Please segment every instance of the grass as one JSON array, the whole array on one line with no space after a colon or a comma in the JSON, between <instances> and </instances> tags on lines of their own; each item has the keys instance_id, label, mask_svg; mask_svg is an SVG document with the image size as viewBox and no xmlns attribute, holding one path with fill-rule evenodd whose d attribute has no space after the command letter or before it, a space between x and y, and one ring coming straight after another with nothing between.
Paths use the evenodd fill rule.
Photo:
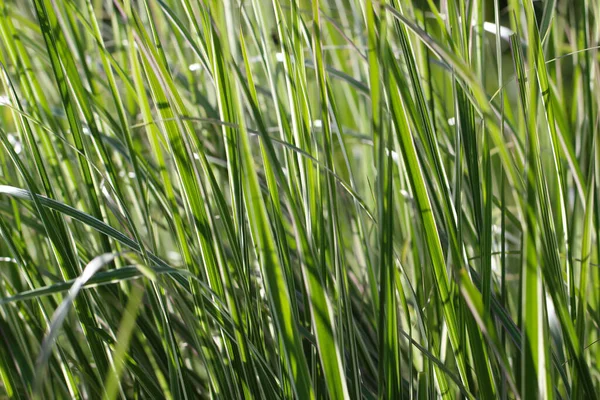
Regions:
<instances>
[{"instance_id":1,"label":"grass","mask_svg":"<svg viewBox=\"0 0 600 400\"><path fill-rule=\"evenodd\" d=\"M0 3L0 398L156 398L507 399L597 399L600 388L600 246L600 162L598 77L600 8L595 1L510 1L300 0L31 0Z\"/></svg>"}]
</instances>

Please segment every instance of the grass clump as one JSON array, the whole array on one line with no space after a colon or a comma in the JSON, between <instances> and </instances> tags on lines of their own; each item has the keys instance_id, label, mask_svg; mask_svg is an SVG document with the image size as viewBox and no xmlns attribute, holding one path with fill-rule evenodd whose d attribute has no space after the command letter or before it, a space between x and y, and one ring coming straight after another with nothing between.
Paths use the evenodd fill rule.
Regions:
<instances>
[{"instance_id":1,"label":"grass clump","mask_svg":"<svg viewBox=\"0 0 600 400\"><path fill-rule=\"evenodd\" d=\"M598 398L599 382L599 246L600 143L597 139L600 101L597 94L599 5L592 1L494 1L255 0L32 0L0 2L0 388L6 398L193 398L256 399Z\"/></svg>"}]
</instances>

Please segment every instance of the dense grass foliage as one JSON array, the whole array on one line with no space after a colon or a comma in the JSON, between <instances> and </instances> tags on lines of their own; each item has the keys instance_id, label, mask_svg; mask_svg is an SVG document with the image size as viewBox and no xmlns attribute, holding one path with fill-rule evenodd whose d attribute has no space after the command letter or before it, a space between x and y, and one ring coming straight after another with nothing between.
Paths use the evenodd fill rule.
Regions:
<instances>
[{"instance_id":1,"label":"dense grass foliage","mask_svg":"<svg viewBox=\"0 0 600 400\"><path fill-rule=\"evenodd\" d=\"M595 399L600 395L600 217L599 66L600 7L598 1L464 0L421 1L383 0L0 0L0 398L293 399L460 399Z\"/></svg>"}]
</instances>

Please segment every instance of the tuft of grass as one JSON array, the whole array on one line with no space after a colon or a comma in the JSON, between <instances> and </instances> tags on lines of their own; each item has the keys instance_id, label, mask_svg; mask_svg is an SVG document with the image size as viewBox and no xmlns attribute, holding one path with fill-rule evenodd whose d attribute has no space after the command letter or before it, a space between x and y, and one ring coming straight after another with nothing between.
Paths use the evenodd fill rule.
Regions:
<instances>
[{"instance_id":1,"label":"tuft of grass","mask_svg":"<svg viewBox=\"0 0 600 400\"><path fill-rule=\"evenodd\" d=\"M598 75L600 8L594 1L466 0L425 1L387 0L31 0L0 3L0 398L333 399L472 399L597 398L600 387L600 246L600 162Z\"/></svg>"}]
</instances>

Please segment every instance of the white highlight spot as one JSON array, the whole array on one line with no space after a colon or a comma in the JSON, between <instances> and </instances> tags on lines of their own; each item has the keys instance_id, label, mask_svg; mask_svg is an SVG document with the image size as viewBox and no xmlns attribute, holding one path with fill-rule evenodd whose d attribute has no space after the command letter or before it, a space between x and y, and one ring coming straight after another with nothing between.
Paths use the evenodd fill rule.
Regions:
<instances>
[{"instance_id":1,"label":"white highlight spot","mask_svg":"<svg viewBox=\"0 0 600 400\"><path fill-rule=\"evenodd\" d=\"M14 150L16 154L20 154L22 152L23 148L22 144L18 137L16 135L8 133L8 140L13 147Z\"/></svg>"}]
</instances>

